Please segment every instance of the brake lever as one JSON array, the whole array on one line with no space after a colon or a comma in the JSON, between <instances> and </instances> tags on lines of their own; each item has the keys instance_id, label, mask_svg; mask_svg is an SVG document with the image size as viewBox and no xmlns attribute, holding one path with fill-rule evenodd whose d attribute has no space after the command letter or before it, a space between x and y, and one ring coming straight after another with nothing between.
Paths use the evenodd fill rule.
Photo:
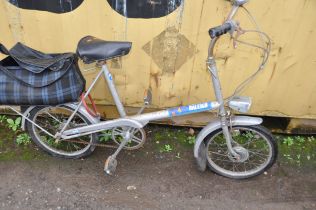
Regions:
<instances>
[{"instance_id":1,"label":"brake lever","mask_svg":"<svg viewBox=\"0 0 316 210\"><path fill-rule=\"evenodd\" d=\"M237 41L240 36L244 34L245 34L245 32L240 26L239 22L236 22L236 27L234 31L230 32L231 37L233 40L233 46L235 50L237 47ZM236 31L235 35L234 37L234 33Z\"/></svg>"}]
</instances>

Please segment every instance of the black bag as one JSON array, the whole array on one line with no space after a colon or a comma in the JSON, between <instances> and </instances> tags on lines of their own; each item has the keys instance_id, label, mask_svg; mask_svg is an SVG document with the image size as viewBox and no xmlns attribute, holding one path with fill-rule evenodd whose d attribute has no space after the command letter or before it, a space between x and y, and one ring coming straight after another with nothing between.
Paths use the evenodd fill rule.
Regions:
<instances>
[{"instance_id":1,"label":"black bag","mask_svg":"<svg viewBox=\"0 0 316 210\"><path fill-rule=\"evenodd\" d=\"M1 43L0 46L0 52L9 56L0 61L0 105L56 105L65 103L78 101L79 97L85 89L85 84L86 82L81 73L77 64L77 57L74 53L54 54L45 54L30 48L18 42L9 52Z\"/></svg>"}]
</instances>

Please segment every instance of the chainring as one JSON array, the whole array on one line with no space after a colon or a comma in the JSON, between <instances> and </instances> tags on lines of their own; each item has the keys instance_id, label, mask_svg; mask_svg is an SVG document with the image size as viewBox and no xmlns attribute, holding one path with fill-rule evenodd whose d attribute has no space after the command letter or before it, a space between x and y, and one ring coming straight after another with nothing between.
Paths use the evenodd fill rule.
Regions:
<instances>
[{"instance_id":1,"label":"chainring","mask_svg":"<svg viewBox=\"0 0 316 210\"><path fill-rule=\"evenodd\" d=\"M142 147L146 140L146 134L145 130L141 128L127 127L114 127L112 130L112 139L115 143L119 145L122 141L123 140L126 133L126 132L130 132L130 138L126 145L125 144L124 149L129 150L133 150L138 149L141 147Z\"/></svg>"}]
</instances>

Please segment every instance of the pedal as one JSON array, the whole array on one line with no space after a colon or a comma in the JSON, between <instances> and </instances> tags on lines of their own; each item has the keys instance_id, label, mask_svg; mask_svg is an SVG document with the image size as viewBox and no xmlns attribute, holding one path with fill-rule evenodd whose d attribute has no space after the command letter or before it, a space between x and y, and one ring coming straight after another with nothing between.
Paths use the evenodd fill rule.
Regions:
<instances>
[{"instance_id":1,"label":"pedal","mask_svg":"<svg viewBox=\"0 0 316 210\"><path fill-rule=\"evenodd\" d=\"M104 171L107 175L113 175L114 171L115 172L117 165L117 160L111 156L109 156L105 162Z\"/></svg>"}]
</instances>

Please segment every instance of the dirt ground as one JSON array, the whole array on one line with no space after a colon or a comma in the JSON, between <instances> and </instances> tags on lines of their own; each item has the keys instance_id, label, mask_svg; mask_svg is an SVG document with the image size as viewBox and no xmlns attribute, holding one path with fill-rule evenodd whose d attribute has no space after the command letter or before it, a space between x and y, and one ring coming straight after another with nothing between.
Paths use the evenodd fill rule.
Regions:
<instances>
[{"instance_id":1,"label":"dirt ground","mask_svg":"<svg viewBox=\"0 0 316 210\"><path fill-rule=\"evenodd\" d=\"M115 176L107 176L103 173L104 159L114 151L110 149L96 149L93 155L83 160L70 160L54 158L39 151L32 145L25 149L9 148L15 152L0 160L0 209L148 209L288 209L316 209L316 187L315 164L294 165L285 163L283 159L279 158L276 164L267 173L252 179L240 181L228 179L217 175L209 171L202 173L196 169L193 157L192 147L178 145L173 138L166 139L174 149L170 152L160 152L158 147L162 140L157 141L152 134L159 131L159 127L150 130L148 141L142 149L135 151L125 151L120 154L118 160L119 164ZM14 138L2 131L2 139ZM9 153L2 143L1 153Z\"/></svg>"}]
</instances>

